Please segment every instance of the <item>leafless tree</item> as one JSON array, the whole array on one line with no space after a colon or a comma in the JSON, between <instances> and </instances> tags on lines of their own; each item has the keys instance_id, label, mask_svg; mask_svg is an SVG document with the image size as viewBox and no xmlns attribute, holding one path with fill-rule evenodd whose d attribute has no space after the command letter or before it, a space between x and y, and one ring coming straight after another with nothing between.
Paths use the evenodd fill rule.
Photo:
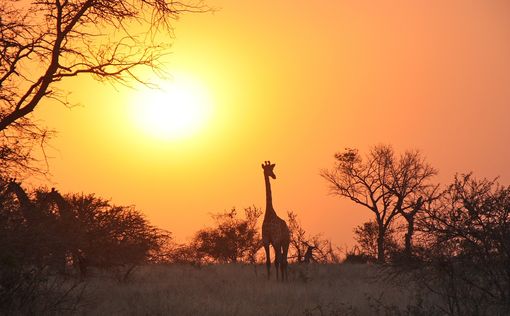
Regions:
<instances>
[{"instance_id":1,"label":"leafless tree","mask_svg":"<svg viewBox=\"0 0 510 316\"><path fill-rule=\"evenodd\" d=\"M377 244L377 260L381 263L385 261L385 250L384 237L391 224L398 215L402 215L408 222L408 231L406 242L410 253L412 236L414 229L414 217L419 210L418 204L419 196L432 186L427 182L438 172L426 163L418 151L413 152L409 151L397 158L392 147L388 145L380 145L372 148L364 158L359 153L356 149L348 149L335 155L336 161L335 167L330 170L323 170L320 175L329 182L332 194L347 198L358 204L368 208L375 216L378 231Z\"/></svg>"},{"instance_id":2,"label":"leafless tree","mask_svg":"<svg viewBox=\"0 0 510 316\"><path fill-rule=\"evenodd\" d=\"M295 258L297 263L307 263L311 261L321 263L336 263L340 261L338 255L332 245L331 241L324 238L321 234L311 235L305 231L300 222L296 213L292 211L288 211L288 225L290 233L290 254L289 258Z\"/></svg>"},{"instance_id":3,"label":"leafless tree","mask_svg":"<svg viewBox=\"0 0 510 316\"><path fill-rule=\"evenodd\" d=\"M169 51L168 36L172 34L172 22L185 12L206 10L200 1L188 2L161 0L34 0L30 1L4 0L0 2L0 131L2 135L0 142L0 170L34 167L32 151L34 145L44 143L51 133L30 114L45 100L55 100L69 106L64 92L59 89L57 83L72 77L89 75L98 80L116 82L129 85L133 81L145 82L139 70L148 69L156 72L161 69L160 58ZM157 38L161 34L167 38Z\"/></svg>"},{"instance_id":4,"label":"leafless tree","mask_svg":"<svg viewBox=\"0 0 510 316\"><path fill-rule=\"evenodd\" d=\"M391 171L390 181L387 185L389 190L395 198L395 206L398 212L405 220L407 224L407 231L404 238L404 253L407 258L411 258L413 254L413 250L412 241L415 228L415 218L418 213L423 210L424 203L429 203L436 199L440 196L439 185L430 183L430 179L437 175L437 170L428 164L420 151L406 151L400 157L392 166Z\"/></svg>"}]
</instances>

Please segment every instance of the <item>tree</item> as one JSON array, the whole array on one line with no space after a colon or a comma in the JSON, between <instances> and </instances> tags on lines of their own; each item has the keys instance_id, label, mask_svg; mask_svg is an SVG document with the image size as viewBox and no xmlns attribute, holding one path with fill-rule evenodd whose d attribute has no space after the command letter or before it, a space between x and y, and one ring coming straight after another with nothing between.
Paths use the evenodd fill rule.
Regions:
<instances>
[{"instance_id":1,"label":"tree","mask_svg":"<svg viewBox=\"0 0 510 316\"><path fill-rule=\"evenodd\" d=\"M354 230L355 235L355 239L358 244L361 251L360 255L368 261L373 261L377 258L378 250L378 224L374 221L368 221L361 225L357 226ZM384 240L386 252L386 259L388 259L388 254L394 253L398 251L398 245L395 239L395 230L390 226L385 232Z\"/></svg>"},{"instance_id":2,"label":"tree","mask_svg":"<svg viewBox=\"0 0 510 316\"><path fill-rule=\"evenodd\" d=\"M141 213L132 206L114 206L109 201L90 195L77 194L62 196L55 190L40 188L32 194L25 194L30 203L30 207L35 209L37 217L34 221L28 221L23 212L24 205L4 188L9 185L0 182L0 218L0 245L3 250L0 256L0 262L18 269L30 269L36 267L58 273L64 273L71 268L78 271L83 278L89 267L108 269L120 267L132 267L149 261L169 237L168 233L150 225ZM58 194L61 201L49 198L48 196ZM60 203L64 203L67 214Z\"/></svg>"},{"instance_id":3,"label":"tree","mask_svg":"<svg viewBox=\"0 0 510 316\"><path fill-rule=\"evenodd\" d=\"M71 243L81 255L83 260L79 262L82 273L89 267L108 269L122 267L127 269L124 279L135 266L148 262L156 255L169 237L169 233L152 226L138 210L131 206L116 206L105 200L92 195L72 194L65 197L73 211L77 225L73 234L75 242Z\"/></svg>"},{"instance_id":4,"label":"tree","mask_svg":"<svg viewBox=\"0 0 510 316\"><path fill-rule=\"evenodd\" d=\"M331 241L324 238L319 234L311 236L305 231L300 222L296 213L288 210L288 225L290 233L290 245L289 249L290 253L290 258L296 258L296 262L301 263L307 263L311 261L322 263L340 262L337 254L333 248Z\"/></svg>"},{"instance_id":5,"label":"tree","mask_svg":"<svg viewBox=\"0 0 510 316\"><path fill-rule=\"evenodd\" d=\"M431 178L437 174L437 170L430 166L425 160L419 151L406 151L392 166L390 180L387 185L390 192L394 195L397 212L404 218L407 223L407 231L404 238L404 254L409 260L413 255L413 250L412 241L415 228L415 218L418 213L423 210L423 204L431 202L439 197L438 189L440 185L434 185L429 182Z\"/></svg>"},{"instance_id":6,"label":"tree","mask_svg":"<svg viewBox=\"0 0 510 316\"><path fill-rule=\"evenodd\" d=\"M408 233L406 239L406 244L411 252L411 240L414 229L414 217L420 208L416 207L420 195L424 193L430 186L427 181L438 172L425 162L418 151L413 152L407 151L401 157L396 157L393 148L388 145L380 145L372 148L363 159L357 149L348 149L335 155L336 161L335 167L330 170L323 170L320 175L329 182L332 194L349 199L354 202L367 208L374 214L377 227L377 261L382 264L385 260L385 248L384 237L392 222L398 215L402 215L408 222Z\"/></svg>"},{"instance_id":7,"label":"tree","mask_svg":"<svg viewBox=\"0 0 510 316\"><path fill-rule=\"evenodd\" d=\"M200 257L210 259L208 261L225 263L246 262L254 263L256 260L256 254L261 247L261 238L257 226L257 222L262 213L258 208L253 207L245 208L245 219L237 218L237 210L234 208L230 211L218 214L212 214L217 226L205 228L197 232L191 244ZM181 255L186 252L179 251Z\"/></svg>"},{"instance_id":8,"label":"tree","mask_svg":"<svg viewBox=\"0 0 510 316\"><path fill-rule=\"evenodd\" d=\"M45 141L49 134L48 130L38 124L30 114L42 101L51 99L69 105L64 93L58 89L57 83L66 79L87 74L100 81L109 81L128 84L132 81L146 82L140 75L143 68L155 71L161 70L160 57L165 54L170 45L164 43L169 39L157 39L158 34L172 34L171 22L184 12L205 10L199 0L195 4L178 1L156 0L122 0L114 1L92 0L49 0L33 1L5 0L0 2L0 129L2 136L0 143L0 164L3 170L30 167L33 160L31 152L34 145Z\"/></svg>"},{"instance_id":9,"label":"tree","mask_svg":"<svg viewBox=\"0 0 510 316\"><path fill-rule=\"evenodd\" d=\"M510 312L510 186L501 186L497 180L477 179L471 174L455 175L453 183L449 185L442 196L427 208L425 214L418 223L418 228L426 243L424 257L428 264L428 268L420 281L430 288L434 288L438 295L449 298L448 313L454 315L480 314L485 315L502 315Z\"/></svg>"}]
</instances>

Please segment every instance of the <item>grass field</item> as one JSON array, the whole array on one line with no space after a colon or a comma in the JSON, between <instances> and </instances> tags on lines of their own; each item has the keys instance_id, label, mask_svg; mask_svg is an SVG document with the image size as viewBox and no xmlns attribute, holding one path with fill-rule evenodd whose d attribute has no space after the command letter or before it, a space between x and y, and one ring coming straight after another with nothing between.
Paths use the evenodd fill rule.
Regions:
<instances>
[{"instance_id":1,"label":"grass field","mask_svg":"<svg viewBox=\"0 0 510 316\"><path fill-rule=\"evenodd\" d=\"M421 304L410 284L398 285L381 278L381 273L375 266L342 264L336 265L312 265L290 265L289 270L289 280L285 283L278 282L274 279L267 281L264 266L242 265L217 265L198 267L175 265L147 266L138 268L127 282L120 282L111 277L95 276L87 281L84 295L77 312L84 315L395 315L418 314L417 304Z\"/></svg>"}]
</instances>

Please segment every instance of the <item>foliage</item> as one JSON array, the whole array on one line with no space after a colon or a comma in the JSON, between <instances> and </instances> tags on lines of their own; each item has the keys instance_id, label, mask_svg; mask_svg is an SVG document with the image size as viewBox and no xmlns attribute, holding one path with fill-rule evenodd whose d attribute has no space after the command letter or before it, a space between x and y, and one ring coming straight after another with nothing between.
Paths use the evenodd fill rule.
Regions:
<instances>
[{"instance_id":1,"label":"foliage","mask_svg":"<svg viewBox=\"0 0 510 316\"><path fill-rule=\"evenodd\" d=\"M72 299L82 290L79 282L69 282L59 277L54 276L55 256L62 244L60 235L55 233L57 227L55 219L44 213L35 218L26 218L21 210L21 206L12 195L5 190L5 182L0 180L0 302L0 310L7 314L45 314L68 311L72 312L79 300Z\"/></svg>"},{"instance_id":2,"label":"foliage","mask_svg":"<svg viewBox=\"0 0 510 316\"><path fill-rule=\"evenodd\" d=\"M131 267L151 260L169 235L149 224L142 214L133 207L111 205L109 201L90 195L76 194L63 197L55 190L49 191L41 188L32 194L26 194L29 204L25 205L6 190L2 190L0 196L0 241L2 248L0 258L4 265L11 265L14 269L36 268L54 273L80 273L83 278L89 268L112 268L122 266ZM61 200L52 200L47 197L56 194ZM28 218L26 214L33 214L36 218ZM26 208L30 208L33 213L27 213Z\"/></svg>"},{"instance_id":3,"label":"foliage","mask_svg":"<svg viewBox=\"0 0 510 316\"><path fill-rule=\"evenodd\" d=\"M424 250L424 257L428 263L427 273L420 280L433 291L448 298L448 302L443 309L453 315L478 314L507 314L510 309L510 187L501 186L496 180L477 180L470 174L456 176L453 183L447 188L443 196L427 210L426 215L421 221L419 226L428 247Z\"/></svg>"},{"instance_id":4,"label":"foliage","mask_svg":"<svg viewBox=\"0 0 510 316\"><path fill-rule=\"evenodd\" d=\"M257 207L249 207L244 210L244 218L239 218L235 207L229 211L212 215L215 222L215 226L202 229L197 232L191 242L187 245L177 245L174 249L174 253L170 256L172 262L187 262L197 264L211 262L224 263L247 262L254 263L256 260L256 255L261 246L261 239L257 224L258 220L262 213Z\"/></svg>"},{"instance_id":5,"label":"foliage","mask_svg":"<svg viewBox=\"0 0 510 316\"><path fill-rule=\"evenodd\" d=\"M377 251L378 227L376 221L369 221L358 226L354 229L355 239L358 245L360 250L360 254L367 258L367 261L375 261L377 257ZM395 231L391 225L385 232L384 239L386 250L386 260L390 259L391 255L399 252L399 247L397 242L395 239Z\"/></svg>"},{"instance_id":6,"label":"foliage","mask_svg":"<svg viewBox=\"0 0 510 316\"><path fill-rule=\"evenodd\" d=\"M75 214L79 229L74 234L74 238L80 241L79 250L83 255L86 264L93 267L108 268L127 265L138 265L151 260L152 256L156 255L164 241L169 237L168 233L164 232L149 224L143 215L132 206L116 206L107 201L92 195L75 194L66 196L72 209Z\"/></svg>"}]
</instances>

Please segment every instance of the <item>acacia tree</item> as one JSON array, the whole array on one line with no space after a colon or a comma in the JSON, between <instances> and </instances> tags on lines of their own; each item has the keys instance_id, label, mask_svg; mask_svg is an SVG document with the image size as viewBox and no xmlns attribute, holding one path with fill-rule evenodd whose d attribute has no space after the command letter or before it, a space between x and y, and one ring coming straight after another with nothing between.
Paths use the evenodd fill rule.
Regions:
<instances>
[{"instance_id":1,"label":"acacia tree","mask_svg":"<svg viewBox=\"0 0 510 316\"><path fill-rule=\"evenodd\" d=\"M377 260L382 264L385 260L385 236L391 224L399 214L409 220L409 229L406 240L410 252L412 233L414 229L414 217L421 207L417 207L419 195L425 192L430 186L427 181L438 172L428 165L417 151L413 152L409 151L397 158L392 147L388 145L380 145L372 148L363 159L357 149L348 149L335 155L336 161L335 167L330 170L323 170L320 175L329 182L332 194L347 198L358 204L367 208L374 214L377 227Z\"/></svg>"},{"instance_id":2,"label":"acacia tree","mask_svg":"<svg viewBox=\"0 0 510 316\"><path fill-rule=\"evenodd\" d=\"M255 207L249 207L244 209L245 217L240 219L235 208L227 212L211 215L217 224L215 226L202 229L197 232L191 244L202 261L218 262L223 263L247 262L254 263L256 260L256 255L261 246L261 239L257 225L258 220L262 213L261 210ZM183 251L178 251L178 255L182 255Z\"/></svg>"},{"instance_id":3,"label":"acacia tree","mask_svg":"<svg viewBox=\"0 0 510 316\"><path fill-rule=\"evenodd\" d=\"M0 165L3 171L17 167L31 167L33 162L31 153L34 144L45 141L48 136L48 130L36 123L30 113L46 99L52 99L68 105L65 94L57 88L56 83L80 75L87 74L98 80L106 80L128 84L132 80L145 82L138 71L141 67L157 71L160 67L159 58L165 53L170 45L163 43L169 39L157 40L157 33L172 34L171 22L184 12L205 10L200 1L194 3L166 0L36 0L32 1L4 0L0 2L0 131L3 135L0 139Z\"/></svg>"}]
</instances>

